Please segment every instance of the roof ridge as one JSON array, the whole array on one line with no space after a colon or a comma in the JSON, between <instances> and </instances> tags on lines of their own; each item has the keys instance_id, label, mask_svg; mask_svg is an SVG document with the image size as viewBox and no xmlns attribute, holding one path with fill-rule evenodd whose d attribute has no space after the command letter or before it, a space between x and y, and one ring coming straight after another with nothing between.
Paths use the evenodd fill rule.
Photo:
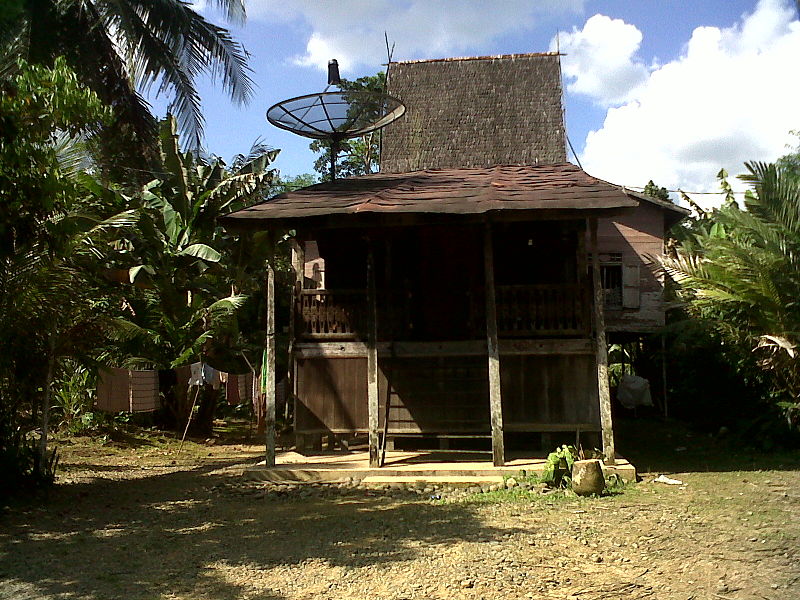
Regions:
<instances>
[{"instance_id":1,"label":"roof ridge","mask_svg":"<svg viewBox=\"0 0 800 600\"><path fill-rule=\"evenodd\" d=\"M447 62L503 59L510 60L522 58L548 57L551 56L562 56L564 53L556 52L534 52L530 53L521 53L477 56L451 57L432 59L418 59L402 61L394 61L389 64L405 64L428 63Z\"/></svg>"}]
</instances>

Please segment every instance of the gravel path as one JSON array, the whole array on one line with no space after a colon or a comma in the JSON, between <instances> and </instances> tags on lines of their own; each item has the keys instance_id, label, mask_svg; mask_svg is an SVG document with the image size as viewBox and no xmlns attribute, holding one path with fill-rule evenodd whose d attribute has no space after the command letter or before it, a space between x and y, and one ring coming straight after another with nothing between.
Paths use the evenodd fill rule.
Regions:
<instances>
[{"instance_id":1,"label":"gravel path","mask_svg":"<svg viewBox=\"0 0 800 600\"><path fill-rule=\"evenodd\" d=\"M792 470L672 474L686 485L670 486L652 482L653 475L617 496L589 499L519 489L462 496L444 491L367 490L344 486L273 487L241 481L236 463L257 456L258 447L194 447L190 456L176 460L171 450L119 449L110 455L98 446L65 451L66 473L46 502L19 501L5 508L0 519L0 597L19 599L67 598L186 599L302 599L553 598L578 600L623 599L800 599L800 568L797 563L800 534L800 473Z\"/></svg>"}]
</instances>

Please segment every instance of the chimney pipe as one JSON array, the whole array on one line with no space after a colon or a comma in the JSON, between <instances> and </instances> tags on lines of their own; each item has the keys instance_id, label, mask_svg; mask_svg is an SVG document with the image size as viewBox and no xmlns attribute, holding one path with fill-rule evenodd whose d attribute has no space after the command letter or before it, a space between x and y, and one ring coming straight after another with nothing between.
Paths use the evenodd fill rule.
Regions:
<instances>
[{"instance_id":1,"label":"chimney pipe","mask_svg":"<svg viewBox=\"0 0 800 600\"><path fill-rule=\"evenodd\" d=\"M331 59L328 63L328 85L339 85L341 82L338 63L336 59Z\"/></svg>"}]
</instances>

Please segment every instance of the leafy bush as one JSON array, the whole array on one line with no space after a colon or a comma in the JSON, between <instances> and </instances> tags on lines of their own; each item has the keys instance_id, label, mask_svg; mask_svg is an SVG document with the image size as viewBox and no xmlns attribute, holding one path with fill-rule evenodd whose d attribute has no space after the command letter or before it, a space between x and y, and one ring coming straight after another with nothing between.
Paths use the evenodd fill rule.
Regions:
<instances>
[{"instance_id":1,"label":"leafy bush","mask_svg":"<svg viewBox=\"0 0 800 600\"><path fill-rule=\"evenodd\" d=\"M571 475L574 462L578 460L597 459L603 459L603 452L597 449L585 450L581 447L577 447L570 445L562 445L552 452L548 454L546 465L542 474L538 479L539 482L544 483L551 487L562 487L569 488L571 485Z\"/></svg>"},{"instance_id":2,"label":"leafy bush","mask_svg":"<svg viewBox=\"0 0 800 600\"><path fill-rule=\"evenodd\" d=\"M0 436L0 478L4 482L0 489L0 495L28 487L38 487L51 484L54 480L58 461L58 455L55 449L46 452L42 460L36 438L31 434L26 434L19 428L13 428L9 420L4 420L3 426L4 430Z\"/></svg>"},{"instance_id":3,"label":"leafy bush","mask_svg":"<svg viewBox=\"0 0 800 600\"><path fill-rule=\"evenodd\" d=\"M539 481L547 484L552 487L569 486L572 467L579 454L574 446L563 445L548 455L546 466Z\"/></svg>"},{"instance_id":4,"label":"leafy bush","mask_svg":"<svg viewBox=\"0 0 800 600\"><path fill-rule=\"evenodd\" d=\"M54 416L60 419L58 424L59 428L73 434L93 429L97 419L91 411L94 403L95 391L95 379L87 368L76 364L72 361L65 361L64 375L61 379L54 382Z\"/></svg>"},{"instance_id":5,"label":"leafy bush","mask_svg":"<svg viewBox=\"0 0 800 600\"><path fill-rule=\"evenodd\" d=\"M719 175L723 189L729 194L724 205L710 213L698 208L699 217L685 225L679 236L681 243L673 255L662 260L665 272L677 286L676 293L690 319L685 322L690 329L703 329L709 352L702 352L703 374L679 370L680 376L696 385L706 379L718 387L714 372L706 370L709 359L722 357L732 375L730 381L741 380L741 390L762 391L757 395L724 395L718 416L733 414L723 406L733 401L751 402L759 415L770 415L781 409L790 427L800 426L800 356L797 351L800 328L800 231L800 183L786 167L772 164L746 163L749 174L740 177L753 186L744 199L745 211L734 200L724 171ZM686 347L700 348L693 339ZM768 406L758 400L770 402Z\"/></svg>"}]
</instances>

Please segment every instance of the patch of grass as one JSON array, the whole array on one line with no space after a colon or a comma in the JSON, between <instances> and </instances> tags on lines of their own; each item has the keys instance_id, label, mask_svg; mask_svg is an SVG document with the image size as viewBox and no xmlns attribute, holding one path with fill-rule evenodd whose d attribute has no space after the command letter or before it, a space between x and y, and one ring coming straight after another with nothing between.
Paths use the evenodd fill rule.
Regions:
<instances>
[{"instance_id":1,"label":"patch of grass","mask_svg":"<svg viewBox=\"0 0 800 600\"><path fill-rule=\"evenodd\" d=\"M544 498L547 499L556 499L556 495L560 499L564 499L564 494L559 491L544 495L537 492L518 487L505 489L483 493L469 494L463 498L463 502L484 503L503 503L507 502L514 503L526 503L537 502Z\"/></svg>"}]
</instances>

